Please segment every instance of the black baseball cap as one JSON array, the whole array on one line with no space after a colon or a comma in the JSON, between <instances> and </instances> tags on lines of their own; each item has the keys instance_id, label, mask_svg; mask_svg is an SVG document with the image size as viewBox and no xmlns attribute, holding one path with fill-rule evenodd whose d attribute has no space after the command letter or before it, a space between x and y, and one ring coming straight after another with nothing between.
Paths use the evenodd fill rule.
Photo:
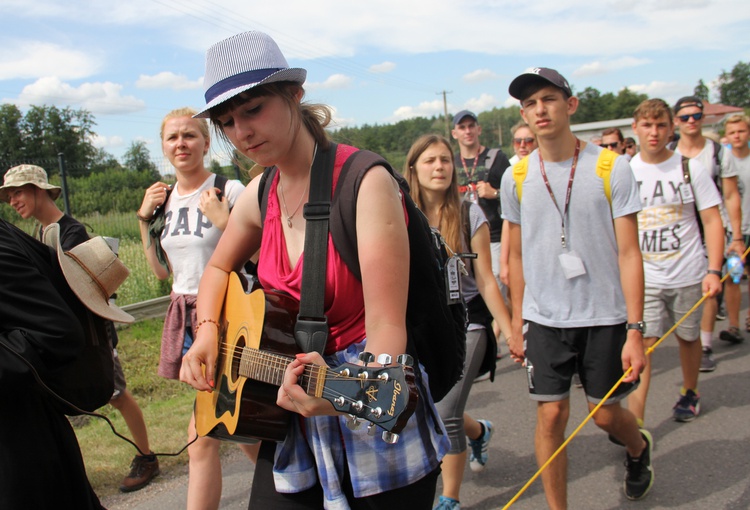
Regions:
<instances>
[{"instance_id":1,"label":"black baseball cap","mask_svg":"<svg viewBox=\"0 0 750 510\"><path fill-rule=\"evenodd\" d=\"M468 110L462 110L453 116L453 126L455 126L461 122L465 117L471 117L475 122L479 122L477 116L472 112Z\"/></svg>"},{"instance_id":2,"label":"black baseball cap","mask_svg":"<svg viewBox=\"0 0 750 510\"><path fill-rule=\"evenodd\" d=\"M526 87L531 84L537 82L545 82L559 88L569 96L573 96L571 88L568 82L563 76L553 69L541 67L536 67L516 77L511 83L508 90L510 95L518 100L522 100L521 95Z\"/></svg>"},{"instance_id":3,"label":"black baseball cap","mask_svg":"<svg viewBox=\"0 0 750 510\"><path fill-rule=\"evenodd\" d=\"M675 104L673 108L674 114L677 114L682 107L694 106L698 107L702 111L704 107L703 101L699 98L695 96L686 96L679 99Z\"/></svg>"}]
</instances>

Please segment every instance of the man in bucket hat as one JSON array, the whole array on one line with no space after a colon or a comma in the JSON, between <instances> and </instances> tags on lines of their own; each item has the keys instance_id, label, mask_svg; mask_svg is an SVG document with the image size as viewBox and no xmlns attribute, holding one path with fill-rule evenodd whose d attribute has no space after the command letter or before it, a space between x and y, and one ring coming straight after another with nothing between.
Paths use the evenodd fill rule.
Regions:
<instances>
[{"instance_id":1,"label":"man in bucket hat","mask_svg":"<svg viewBox=\"0 0 750 510\"><path fill-rule=\"evenodd\" d=\"M85 227L72 217L62 212L54 201L60 195L61 187L49 184L45 170L39 166L23 164L12 168L5 173L3 185L0 189L0 199L7 201L23 219L34 218L41 224L40 241L48 228L54 224L59 231L59 240L62 250L68 251L89 240ZM123 370L117 354L117 349L113 348L115 367L115 390L110 402L123 416L135 443L144 455L136 455L133 460L130 471L119 487L124 492L137 490L148 484L159 472L158 459L151 454L146 426L141 409L127 388ZM109 322L107 326L115 348L117 343L117 335L113 324Z\"/></svg>"},{"instance_id":2,"label":"man in bucket hat","mask_svg":"<svg viewBox=\"0 0 750 510\"><path fill-rule=\"evenodd\" d=\"M0 220L0 313L0 404L5 412L0 424L0 508L54 508L60 506L87 510L103 508L89 483L76 436L60 404L45 388L51 388L58 393L69 387L71 371L78 372L75 367L91 339L87 332L92 327L92 315L87 308L113 319L132 320L130 316L109 306L107 298L90 277L69 277L78 291L73 291L56 256L50 249L3 220ZM106 254L82 245L78 253L81 262L99 258L103 264L87 263L85 272L99 275L97 279L113 292L128 272L122 265L119 278L110 278L104 264L111 265L112 253ZM89 385L99 384L104 391L103 399L111 389L111 382L90 380Z\"/></svg>"}]
</instances>

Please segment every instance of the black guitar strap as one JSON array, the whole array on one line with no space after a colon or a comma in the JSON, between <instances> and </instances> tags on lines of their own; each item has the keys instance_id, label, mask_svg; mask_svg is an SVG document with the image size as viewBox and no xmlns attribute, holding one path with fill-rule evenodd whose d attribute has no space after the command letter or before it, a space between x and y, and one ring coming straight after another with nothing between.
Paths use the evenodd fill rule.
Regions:
<instances>
[{"instance_id":1,"label":"black guitar strap","mask_svg":"<svg viewBox=\"0 0 750 510\"><path fill-rule=\"evenodd\" d=\"M304 205L303 212L306 222L300 306L294 333L297 344L302 351L323 353L328 337L328 327L327 318L324 313L324 305L328 240L333 174L337 145L331 142L327 150L317 150L311 169L309 201Z\"/></svg>"}]
</instances>

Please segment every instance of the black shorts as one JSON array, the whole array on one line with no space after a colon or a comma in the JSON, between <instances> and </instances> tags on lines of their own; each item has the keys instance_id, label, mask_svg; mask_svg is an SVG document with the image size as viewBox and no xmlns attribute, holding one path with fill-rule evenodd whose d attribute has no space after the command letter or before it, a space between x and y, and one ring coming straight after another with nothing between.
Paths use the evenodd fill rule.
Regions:
<instances>
[{"instance_id":1,"label":"black shorts","mask_svg":"<svg viewBox=\"0 0 750 510\"><path fill-rule=\"evenodd\" d=\"M574 372L578 371L587 399L591 403L598 404L623 375L621 353L627 337L625 323L615 325L573 328L556 328L544 326L533 322L528 322L528 329L525 335L526 345L527 378L531 399L539 401L560 401L569 397L572 377ZM604 403L611 404L621 400L636 387L633 383L622 383Z\"/></svg>"}]
</instances>

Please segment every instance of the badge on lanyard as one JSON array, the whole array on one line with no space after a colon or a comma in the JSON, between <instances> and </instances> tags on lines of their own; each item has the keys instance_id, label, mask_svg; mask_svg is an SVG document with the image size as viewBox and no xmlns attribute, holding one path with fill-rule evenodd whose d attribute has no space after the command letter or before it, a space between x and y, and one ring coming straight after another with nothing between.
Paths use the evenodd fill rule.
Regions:
<instances>
[{"instance_id":1,"label":"badge on lanyard","mask_svg":"<svg viewBox=\"0 0 750 510\"><path fill-rule=\"evenodd\" d=\"M562 267L565 278L570 279L586 274L586 271L583 263L580 257L573 251L565 253L561 253L558 257Z\"/></svg>"},{"instance_id":2,"label":"badge on lanyard","mask_svg":"<svg viewBox=\"0 0 750 510\"><path fill-rule=\"evenodd\" d=\"M461 286L459 273L460 269L459 266L464 263L455 255L447 259L445 275L446 281L447 303L450 305L461 302Z\"/></svg>"}]
</instances>

